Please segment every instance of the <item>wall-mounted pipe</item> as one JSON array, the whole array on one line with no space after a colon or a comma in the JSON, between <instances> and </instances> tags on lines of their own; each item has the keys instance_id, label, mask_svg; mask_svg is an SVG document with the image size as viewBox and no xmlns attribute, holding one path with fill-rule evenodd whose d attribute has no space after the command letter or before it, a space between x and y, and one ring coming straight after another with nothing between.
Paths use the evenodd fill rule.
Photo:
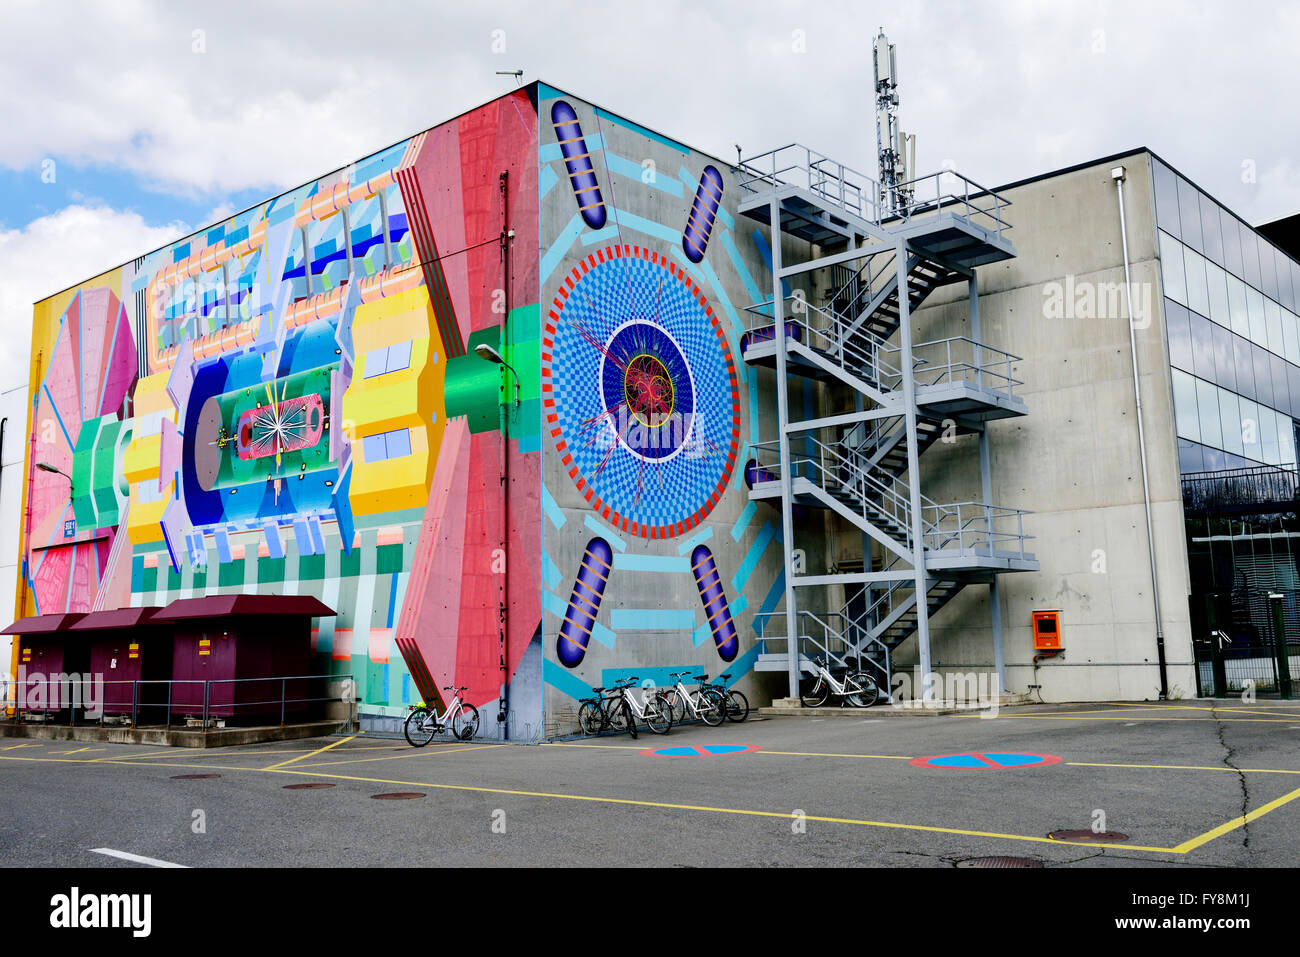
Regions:
<instances>
[{"instance_id":1,"label":"wall-mounted pipe","mask_svg":"<svg viewBox=\"0 0 1300 957\"><path fill-rule=\"evenodd\" d=\"M1131 346L1133 382L1135 392L1137 425L1140 456L1152 591L1160 685L1159 698L1165 700L1168 694L1168 681L1157 571L1156 548L1153 529L1151 497L1149 487L1147 455L1145 442L1135 326L1133 320L1132 288L1126 226L1123 184L1126 177L1125 167L1119 166L1112 169L1112 176L1116 183L1125 278L1125 290Z\"/></svg>"}]
</instances>

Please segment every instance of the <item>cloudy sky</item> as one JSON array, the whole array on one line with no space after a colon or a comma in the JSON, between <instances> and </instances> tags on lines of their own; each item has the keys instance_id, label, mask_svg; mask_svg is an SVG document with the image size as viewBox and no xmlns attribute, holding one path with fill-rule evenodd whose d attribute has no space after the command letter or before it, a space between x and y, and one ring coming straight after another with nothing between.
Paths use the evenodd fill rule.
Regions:
<instances>
[{"instance_id":1,"label":"cloudy sky","mask_svg":"<svg viewBox=\"0 0 1300 957\"><path fill-rule=\"evenodd\" d=\"M26 378L30 303L284 189L323 174L514 87L494 71L518 69L727 159L797 140L867 172L874 171L871 41L881 25L899 48L903 128L918 133L917 166L922 173L948 161L976 180L991 186L1145 144L1253 223L1300 211L1300 68L1300 3L1135 0L844 3L771 0L432 2L237 0L199 4L137 0L89 3L4 0L0 13L0 264L0 388Z\"/></svg>"}]
</instances>

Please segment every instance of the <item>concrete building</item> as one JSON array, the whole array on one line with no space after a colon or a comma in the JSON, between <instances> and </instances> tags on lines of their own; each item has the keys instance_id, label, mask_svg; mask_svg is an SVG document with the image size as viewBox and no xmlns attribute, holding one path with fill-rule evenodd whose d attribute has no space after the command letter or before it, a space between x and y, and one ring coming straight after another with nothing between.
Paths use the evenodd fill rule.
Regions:
<instances>
[{"instance_id":1,"label":"concrete building","mask_svg":"<svg viewBox=\"0 0 1300 957\"><path fill-rule=\"evenodd\" d=\"M945 693L926 674L992 675L987 688L1059 701L1196 695L1194 567L1189 567L1183 472L1255 463L1295 474L1291 405L1273 398L1294 326L1294 297L1258 279L1262 325L1233 310L1237 290L1209 293L1187 264L1227 254L1169 220L1171 171L1144 149L990 191L951 172L886 186L807 149L723 161L543 83L534 83L147 255L124 249L124 264L36 304L27 475L18 611L25 616L149 606L220 594L313 595L336 613L315 620L310 644L316 671L356 682L363 726L398 728L411 706L460 685L484 717L478 733L527 740L573 732L578 702L623 677L669 686L673 672L724 672L757 703L797 694L816 664L859 669L900 695ZM1249 392L1258 439L1214 442L1184 399L1240 389L1242 380L1201 371L1191 314L1234 331L1269 375L1270 393ZM1058 612L1059 631L1034 645L1034 613ZM1296 264L1238 223L1275 266Z\"/></svg>"}]
</instances>

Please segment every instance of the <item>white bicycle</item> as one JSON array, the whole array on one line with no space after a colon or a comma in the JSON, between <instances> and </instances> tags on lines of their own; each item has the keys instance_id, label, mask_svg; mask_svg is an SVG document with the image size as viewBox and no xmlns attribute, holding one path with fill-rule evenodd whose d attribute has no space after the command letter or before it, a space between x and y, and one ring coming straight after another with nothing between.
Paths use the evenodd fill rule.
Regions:
<instances>
[{"instance_id":1,"label":"white bicycle","mask_svg":"<svg viewBox=\"0 0 1300 957\"><path fill-rule=\"evenodd\" d=\"M725 696L715 688L702 686L692 693L685 687L684 680L691 672L671 673L677 684L662 695L669 707L673 722L680 725L689 715L699 719L712 728L721 725L725 719L728 710ZM707 675L696 675L691 679L697 681L707 680Z\"/></svg>"},{"instance_id":2,"label":"white bicycle","mask_svg":"<svg viewBox=\"0 0 1300 957\"><path fill-rule=\"evenodd\" d=\"M830 670L816 657L811 660L816 673L812 678L805 676L801 683L801 702L806 707L821 707L831 695L842 698L844 702L853 707L871 707L879 698L879 687L873 678L865 672L856 670L848 671L841 680L837 680Z\"/></svg>"},{"instance_id":3,"label":"white bicycle","mask_svg":"<svg viewBox=\"0 0 1300 957\"><path fill-rule=\"evenodd\" d=\"M461 692L468 690L468 685L457 688L446 686L443 690L454 690L454 695L441 715L437 713L436 707L431 708L421 704L413 707L404 725L404 733L407 740L413 747L422 747L430 743L435 736L450 729L454 737L460 740L468 740L477 733L479 726L479 714L476 708L462 700Z\"/></svg>"}]
</instances>

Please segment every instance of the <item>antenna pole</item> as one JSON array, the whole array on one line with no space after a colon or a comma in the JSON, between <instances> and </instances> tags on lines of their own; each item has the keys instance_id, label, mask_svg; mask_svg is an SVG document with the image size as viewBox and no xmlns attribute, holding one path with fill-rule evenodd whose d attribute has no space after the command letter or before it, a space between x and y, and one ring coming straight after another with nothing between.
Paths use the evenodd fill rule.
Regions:
<instances>
[{"instance_id":1,"label":"antenna pole","mask_svg":"<svg viewBox=\"0 0 1300 957\"><path fill-rule=\"evenodd\" d=\"M881 210L883 214L905 215L911 201L911 190L902 187L908 178L905 154L905 134L900 133L898 127L898 107L899 103L896 46L889 42L882 28L875 42L874 57L877 133Z\"/></svg>"}]
</instances>

